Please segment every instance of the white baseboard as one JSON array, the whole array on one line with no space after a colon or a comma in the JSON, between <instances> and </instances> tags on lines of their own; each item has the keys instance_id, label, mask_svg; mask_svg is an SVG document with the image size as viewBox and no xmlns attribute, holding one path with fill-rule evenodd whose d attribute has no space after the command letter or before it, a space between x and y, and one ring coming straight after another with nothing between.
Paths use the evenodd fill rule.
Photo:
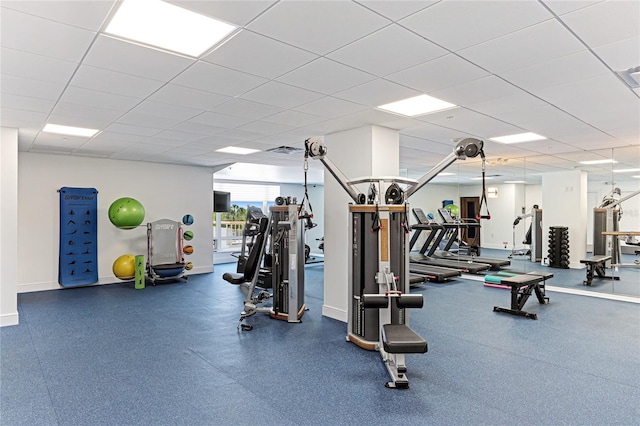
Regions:
<instances>
[{"instance_id":1,"label":"white baseboard","mask_svg":"<svg viewBox=\"0 0 640 426\"><path fill-rule=\"evenodd\" d=\"M323 305L322 310L322 315L339 321L347 323L348 321L348 314L346 311L334 308L334 307Z\"/></svg>"},{"instance_id":2,"label":"white baseboard","mask_svg":"<svg viewBox=\"0 0 640 426\"><path fill-rule=\"evenodd\" d=\"M58 282L41 282L37 283L30 283L18 284L17 289L17 293L24 293L41 291L56 290L62 289L65 287L60 286ZM208 266L195 267L191 270L186 272L187 275L195 275L199 274L212 273L214 270L213 264ZM119 280L114 276L107 276L103 277L100 277L98 282L92 285L102 285L109 284L119 283L123 282Z\"/></svg>"},{"instance_id":3,"label":"white baseboard","mask_svg":"<svg viewBox=\"0 0 640 426\"><path fill-rule=\"evenodd\" d=\"M18 312L14 312L16 313L6 314L0 315L0 327L11 326L20 324L19 323L19 316Z\"/></svg>"}]
</instances>

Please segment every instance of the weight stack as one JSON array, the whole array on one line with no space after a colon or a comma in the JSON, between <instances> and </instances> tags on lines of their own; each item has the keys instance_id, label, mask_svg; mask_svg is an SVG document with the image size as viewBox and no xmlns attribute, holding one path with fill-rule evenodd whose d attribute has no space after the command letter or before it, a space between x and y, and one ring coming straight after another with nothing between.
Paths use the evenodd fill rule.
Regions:
<instances>
[{"instance_id":1,"label":"weight stack","mask_svg":"<svg viewBox=\"0 0 640 426\"><path fill-rule=\"evenodd\" d=\"M550 267L561 268L569 268L569 243L568 228L557 226L555 227L550 227L549 234L549 238L548 259Z\"/></svg>"}]
</instances>

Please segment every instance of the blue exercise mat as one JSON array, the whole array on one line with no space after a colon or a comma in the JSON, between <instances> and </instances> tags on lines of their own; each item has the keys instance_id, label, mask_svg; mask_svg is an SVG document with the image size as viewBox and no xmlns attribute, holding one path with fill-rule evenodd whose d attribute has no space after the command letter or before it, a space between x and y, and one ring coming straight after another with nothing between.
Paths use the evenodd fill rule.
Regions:
<instances>
[{"instance_id":1,"label":"blue exercise mat","mask_svg":"<svg viewBox=\"0 0 640 426\"><path fill-rule=\"evenodd\" d=\"M61 286L68 287L82 286L97 283L98 279L97 234L97 197L98 191L94 188L77 188L63 187L58 191L60 195L60 231L59 270L58 281Z\"/></svg>"}]
</instances>

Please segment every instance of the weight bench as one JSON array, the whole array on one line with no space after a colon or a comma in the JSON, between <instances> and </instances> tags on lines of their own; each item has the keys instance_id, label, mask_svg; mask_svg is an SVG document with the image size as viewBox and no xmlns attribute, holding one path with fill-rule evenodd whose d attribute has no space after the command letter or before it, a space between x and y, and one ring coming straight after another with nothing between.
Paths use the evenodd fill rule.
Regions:
<instances>
[{"instance_id":1,"label":"weight bench","mask_svg":"<svg viewBox=\"0 0 640 426\"><path fill-rule=\"evenodd\" d=\"M580 263L586 264L587 268L586 275L586 279L583 283L583 285L591 286L593 279L595 278L594 271L598 278L606 278L615 280L619 280L621 278L617 276L606 276L605 270L606 266L606 262L611 260L611 255L596 255L585 259L580 260Z\"/></svg>"},{"instance_id":2,"label":"weight bench","mask_svg":"<svg viewBox=\"0 0 640 426\"><path fill-rule=\"evenodd\" d=\"M545 284L546 280L553 277L552 273L543 274L543 273L532 272L525 274L502 279L501 284L511 287L511 307L509 308L494 306L493 312L502 312L525 317L537 320L537 314L524 311L522 309L528 299L534 290L540 304L548 303L549 298L545 296Z\"/></svg>"},{"instance_id":3,"label":"weight bench","mask_svg":"<svg viewBox=\"0 0 640 426\"><path fill-rule=\"evenodd\" d=\"M391 377L391 381L384 383L387 388L409 388L409 383L406 373L405 354L412 353L426 353L428 349L426 340L410 328L407 324L389 323L382 325L379 337L380 341L377 348ZM390 300L395 301L395 309L423 308L423 296L414 294L404 294L394 291L383 294L363 294L361 300L364 308L389 309Z\"/></svg>"}]
</instances>

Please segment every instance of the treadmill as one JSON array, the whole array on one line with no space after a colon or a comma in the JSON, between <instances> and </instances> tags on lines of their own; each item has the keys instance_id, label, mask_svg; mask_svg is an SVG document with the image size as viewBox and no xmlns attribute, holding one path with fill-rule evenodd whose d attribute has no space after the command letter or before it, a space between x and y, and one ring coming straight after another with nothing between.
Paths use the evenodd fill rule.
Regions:
<instances>
[{"instance_id":1,"label":"treadmill","mask_svg":"<svg viewBox=\"0 0 640 426\"><path fill-rule=\"evenodd\" d=\"M489 264L492 270L499 270L506 266L510 266L510 261L506 259L502 259L456 254L448 251L454 241L450 239L443 250L435 249L428 255L440 259L478 262L478 263ZM438 209L439 214L443 220L442 225L447 229L460 226L466 227L470 224L456 222L451 216L449 211L446 209ZM451 235L457 236L457 231Z\"/></svg>"},{"instance_id":2,"label":"treadmill","mask_svg":"<svg viewBox=\"0 0 640 426\"><path fill-rule=\"evenodd\" d=\"M492 265L469 260L455 259L441 259L431 256L437 249L446 232L446 228L442 225L434 222L430 223L422 209L417 208L413 208L412 211L418 223L412 227L418 233L426 229L430 230L430 234L427 240L423 245L419 253L410 253L410 266L411 272L418 273L415 264L419 264L422 270L427 269L431 271L436 272L435 268L439 268L438 272L447 273L444 269L454 270L456 274L452 276L459 276L462 272L466 273L477 274L490 269ZM416 235L411 239L414 243L418 240ZM424 254L429 250L429 255Z\"/></svg>"}]
</instances>

